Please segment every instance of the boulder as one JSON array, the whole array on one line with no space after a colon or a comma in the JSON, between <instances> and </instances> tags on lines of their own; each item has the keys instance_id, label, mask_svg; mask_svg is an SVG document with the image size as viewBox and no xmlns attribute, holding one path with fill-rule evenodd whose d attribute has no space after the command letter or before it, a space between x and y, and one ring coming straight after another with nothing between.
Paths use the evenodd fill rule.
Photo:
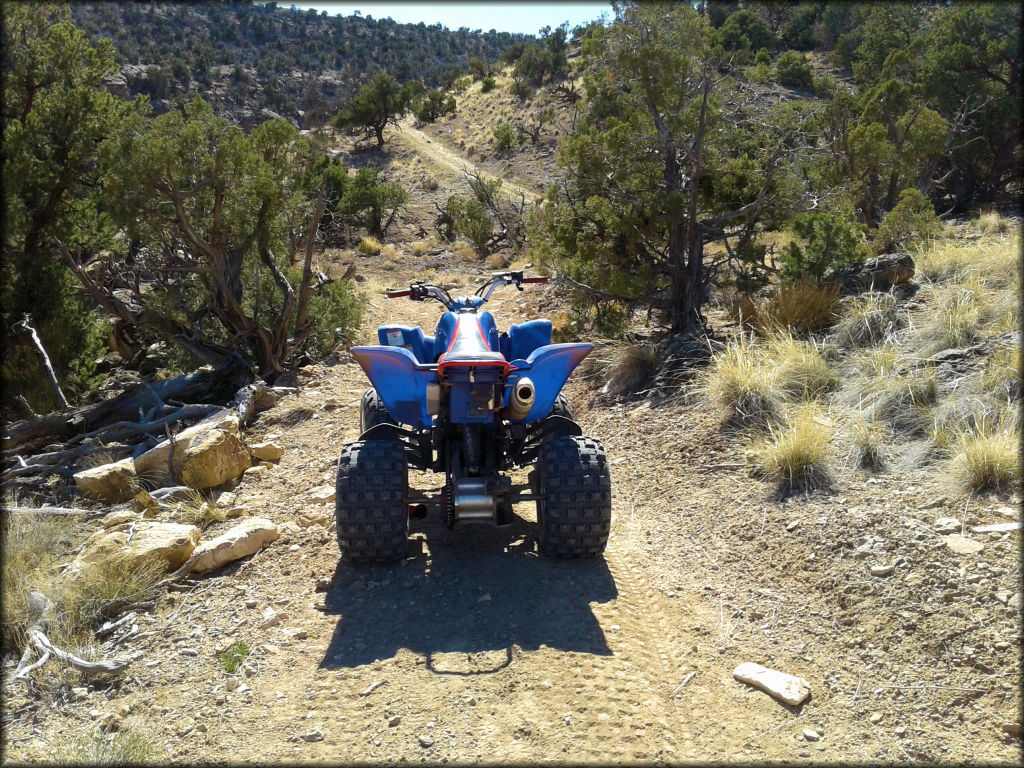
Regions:
<instances>
[{"instance_id":1,"label":"boulder","mask_svg":"<svg viewBox=\"0 0 1024 768\"><path fill-rule=\"evenodd\" d=\"M134 512L130 510L117 510L109 513L99 520L100 523L105 530L125 523L129 523L137 519L138 515Z\"/></svg>"},{"instance_id":2,"label":"boulder","mask_svg":"<svg viewBox=\"0 0 1024 768\"><path fill-rule=\"evenodd\" d=\"M162 559L170 570L176 569L189 558L200 538L200 529L195 526L144 520L137 520L131 523L124 523L95 533L87 539L82 551L70 565L67 574L74 577L90 565L117 557L125 557L137 563L153 558Z\"/></svg>"},{"instance_id":3,"label":"boulder","mask_svg":"<svg viewBox=\"0 0 1024 768\"><path fill-rule=\"evenodd\" d=\"M334 486L324 485L312 489L307 493L307 498L314 503L323 503L335 501L336 494L336 490Z\"/></svg>"},{"instance_id":4,"label":"boulder","mask_svg":"<svg viewBox=\"0 0 1024 768\"><path fill-rule=\"evenodd\" d=\"M825 281L838 285L841 295L849 295L869 290L886 291L895 286L907 283L914 277L915 267L913 259L909 253L890 253L867 259L841 269L832 271L825 276Z\"/></svg>"},{"instance_id":5,"label":"boulder","mask_svg":"<svg viewBox=\"0 0 1024 768\"><path fill-rule=\"evenodd\" d=\"M251 453L257 459L263 461L277 461L283 456L283 448L278 444L274 442L262 442L250 446Z\"/></svg>"},{"instance_id":6,"label":"boulder","mask_svg":"<svg viewBox=\"0 0 1024 768\"><path fill-rule=\"evenodd\" d=\"M177 435L174 440L173 477L168 474L168 459L171 449L171 440L164 440L135 459L136 471L139 476L155 484L173 484L181 480L186 452L195 439L214 429L225 431L239 437L240 422L236 414L228 410L223 410L215 413Z\"/></svg>"},{"instance_id":7,"label":"boulder","mask_svg":"<svg viewBox=\"0 0 1024 768\"><path fill-rule=\"evenodd\" d=\"M216 569L235 560L251 555L278 538L278 529L274 523L264 518L254 517L248 519L212 540L202 542L193 553L193 572L203 572Z\"/></svg>"},{"instance_id":8,"label":"boulder","mask_svg":"<svg viewBox=\"0 0 1024 768\"><path fill-rule=\"evenodd\" d=\"M213 429L195 437L184 453L184 459L181 472L182 481L190 487L200 489L215 487L240 476L251 464L251 458L248 450L234 432L218 429Z\"/></svg>"},{"instance_id":9,"label":"boulder","mask_svg":"<svg viewBox=\"0 0 1024 768\"><path fill-rule=\"evenodd\" d=\"M132 496L132 487L137 474L135 463L130 457L120 461L91 468L74 474L73 477L79 490L90 499L98 500L119 501Z\"/></svg>"}]
</instances>

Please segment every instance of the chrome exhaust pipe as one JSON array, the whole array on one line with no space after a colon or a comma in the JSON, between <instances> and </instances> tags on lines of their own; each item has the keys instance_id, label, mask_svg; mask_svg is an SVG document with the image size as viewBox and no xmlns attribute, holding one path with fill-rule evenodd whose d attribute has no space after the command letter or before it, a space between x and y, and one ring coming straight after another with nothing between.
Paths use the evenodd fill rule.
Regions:
<instances>
[{"instance_id":1,"label":"chrome exhaust pipe","mask_svg":"<svg viewBox=\"0 0 1024 768\"><path fill-rule=\"evenodd\" d=\"M520 377L513 387L510 397L509 410L510 417L514 419L524 419L534 405L536 393L532 380L526 377Z\"/></svg>"}]
</instances>

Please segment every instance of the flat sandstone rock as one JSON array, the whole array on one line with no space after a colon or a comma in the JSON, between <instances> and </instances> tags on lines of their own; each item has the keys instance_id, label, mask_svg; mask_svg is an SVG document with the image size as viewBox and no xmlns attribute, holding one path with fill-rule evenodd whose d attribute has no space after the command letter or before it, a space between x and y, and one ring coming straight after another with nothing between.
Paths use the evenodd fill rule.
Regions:
<instances>
[{"instance_id":1,"label":"flat sandstone rock","mask_svg":"<svg viewBox=\"0 0 1024 768\"><path fill-rule=\"evenodd\" d=\"M733 673L734 678L740 681L754 686L764 691L776 699L795 706L803 703L810 694L810 684L804 679L751 662L745 662L737 666Z\"/></svg>"}]
</instances>

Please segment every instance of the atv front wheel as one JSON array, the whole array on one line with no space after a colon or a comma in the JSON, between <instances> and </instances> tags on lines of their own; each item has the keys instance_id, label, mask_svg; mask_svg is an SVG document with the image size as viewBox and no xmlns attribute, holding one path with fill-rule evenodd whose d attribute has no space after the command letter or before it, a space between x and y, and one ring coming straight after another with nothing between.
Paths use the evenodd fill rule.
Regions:
<instances>
[{"instance_id":1,"label":"atv front wheel","mask_svg":"<svg viewBox=\"0 0 1024 768\"><path fill-rule=\"evenodd\" d=\"M405 556L407 549L408 525L408 466L402 443L396 440L375 440L344 445L338 461L336 489L336 533L341 556L353 562L392 562Z\"/></svg>"},{"instance_id":2,"label":"atv front wheel","mask_svg":"<svg viewBox=\"0 0 1024 768\"><path fill-rule=\"evenodd\" d=\"M539 498L537 505L540 550L543 555L562 558L595 556L605 551L610 529L611 511L610 475L605 451L598 440L586 437L560 436L547 441L542 445L538 465Z\"/></svg>"},{"instance_id":3,"label":"atv front wheel","mask_svg":"<svg viewBox=\"0 0 1024 768\"><path fill-rule=\"evenodd\" d=\"M360 406L360 432L364 433L371 428L380 424L398 424L391 416L376 390L372 387L365 390L362 396Z\"/></svg>"}]
</instances>

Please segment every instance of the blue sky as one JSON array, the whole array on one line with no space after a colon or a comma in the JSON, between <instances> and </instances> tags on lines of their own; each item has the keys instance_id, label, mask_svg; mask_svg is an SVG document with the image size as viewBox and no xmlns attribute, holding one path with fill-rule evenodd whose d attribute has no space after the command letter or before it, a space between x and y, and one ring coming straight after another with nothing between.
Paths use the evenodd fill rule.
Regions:
<instances>
[{"instance_id":1,"label":"blue sky","mask_svg":"<svg viewBox=\"0 0 1024 768\"><path fill-rule=\"evenodd\" d=\"M592 0L573 2L501 2L494 0L479 2L338 2L332 0L311 0L300 2L278 1L278 6L286 8L292 5L304 9L326 10L330 15L350 15L357 10L376 19L390 18L399 23L416 23L421 21L429 25L437 23L454 30L464 26L472 30L480 29L485 32L491 30L535 34L544 26L556 27L563 22L569 21L569 29L598 18L604 11L610 21L613 15L610 2L596 2Z\"/></svg>"}]
</instances>

